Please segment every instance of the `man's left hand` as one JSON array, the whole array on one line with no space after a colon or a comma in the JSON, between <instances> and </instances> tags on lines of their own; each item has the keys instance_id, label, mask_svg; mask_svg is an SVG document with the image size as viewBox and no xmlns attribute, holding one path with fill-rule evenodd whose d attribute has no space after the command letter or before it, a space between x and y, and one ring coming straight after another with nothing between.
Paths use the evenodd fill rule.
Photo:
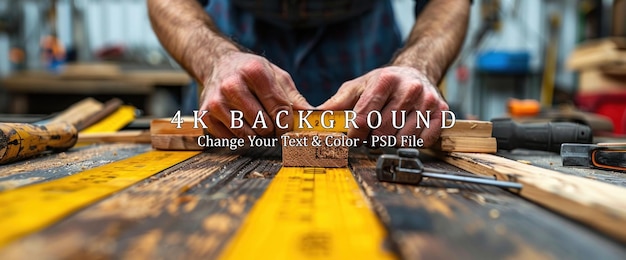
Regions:
<instances>
[{"instance_id":1,"label":"man's left hand","mask_svg":"<svg viewBox=\"0 0 626 260\"><path fill-rule=\"evenodd\" d=\"M437 89L422 72L411 67L394 66L376 69L358 78L344 83L333 97L316 108L322 110L342 110L351 109L357 113L355 122L359 128L350 128L348 137L364 140L372 135L380 136L385 135L393 135L400 140L403 135L414 135L424 140L424 146L429 146L434 144L440 136L442 118L441 111L449 109L447 104ZM382 116L382 122L379 128L369 129L367 122L367 116L370 111L379 111ZM420 129L418 125L416 111L421 111L425 117L430 110L430 125L427 129L420 121ZM397 129L392 125L392 113L392 111L396 110L396 125L402 124L402 110L406 111L405 117L406 121L403 128ZM377 118L372 116L373 121Z\"/></svg>"}]
</instances>

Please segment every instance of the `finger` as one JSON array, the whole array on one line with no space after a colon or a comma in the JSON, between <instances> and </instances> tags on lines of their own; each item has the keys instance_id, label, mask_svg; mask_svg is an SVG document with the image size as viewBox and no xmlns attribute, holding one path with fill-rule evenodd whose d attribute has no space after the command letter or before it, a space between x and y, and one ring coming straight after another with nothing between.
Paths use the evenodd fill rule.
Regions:
<instances>
[{"instance_id":1,"label":"finger","mask_svg":"<svg viewBox=\"0 0 626 260\"><path fill-rule=\"evenodd\" d=\"M398 130L392 125L395 120L396 124L400 124L405 118L401 112L399 107L392 102L389 102L383 109L381 113L381 121L379 127L371 131L371 135L380 136L391 135L395 135ZM392 110L396 110L396 115L392 116ZM393 120L392 117L396 117ZM406 112L404 115L406 116Z\"/></svg>"},{"instance_id":2,"label":"finger","mask_svg":"<svg viewBox=\"0 0 626 260\"><path fill-rule=\"evenodd\" d=\"M235 128L227 127L226 123L222 121L215 117L209 117L206 121L207 125L209 128L209 133L213 136L219 138L231 138L233 137L244 138L255 135L254 131L250 127L248 124L244 123L241 128Z\"/></svg>"},{"instance_id":3,"label":"finger","mask_svg":"<svg viewBox=\"0 0 626 260\"><path fill-rule=\"evenodd\" d=\"M400 128L406 128L406 120L409 114L415 106L415 103L422 91L422 87L420 84L410 83L402 83L398 80L399 86L393 87L391 88L397 90L394 94L390 96L390 99L385 106L382 113L383 117L383 122L381 122L381 126L373 131L372 132L373 135L385 135L396 134ZM393 115L395 110L395 116Z\"/></svg>"},{"instance_id":4,"label":"finger","mask_svg":"<svg viewBox=\"0 0 626 260\"><path fill-rule=\"evenodd\" d=\"M279 85L284 91L294 110L310 110L315 109L297 89L293 80L289 74L283 70L272 64L272 68L274 69L275 77Z\"/></svg>"},{"instance_id":5,"label":"finger","mask_svg":"<svg viewBox=\"0 0 626 260\"><path fill-rule=\"evenodd\" d=\"M257 99L251 92L246 82L237 77L232 77L227 79L222 83L221 92L228 106L242 112L245 121L248 126L251 127L253 135L268 136L274 136L274 127L271 119ZM257 117L259 121L257 124Z\"/></svg>"},{"instance_id":6,"label":"finger","mask_svg":"<svg viewBox=\"0 0 626 260\"><path fill-rule=\"evenodd\" d=\"M414 109L407 114L407 118L406 125L396 133L396 137L399 143L399 146L405 147L409 147L409 143L405 143L405 144L402 143L403 137L413 139L413 137L418 138L419 138L421 133L423 129L423 127L419 128L416 128L417 124L417 116ZM417 143L413 144L411 144L411 147L416 147Z\"/></svg>"},{"instance_id":7,"label":"finger","mask_svg":"<svg viewBox=\"0 0 626 260\"><path fill-rule=\"evenodd\" d=\"M399 83L399 78L393 74L383 73L379 73L374 81L366 80L366 84L372 83L372 86L365 86L365 90L356 103L354 107L354 111L357 115L355 121L359 128L350 128L348 134L350 137L363 139L368 136L370 130L367 121L368 114L372 111L381 111L385 106L390 98L391 94L396 88Z\"/></svg>"},{"instance_id":8,"label":"finger","mask_svg":"<svg viewBox=\"0 0 626 260\"><path fill-rule=\"evenodd\" d=\"M429 128L426 128L421 132L420 136L424 141L424 146L429 147L435 144L438 140L440 136L442 131L441 126L442 121L441 110L447 110L448 108L447 104L442 101L437 100L435 104L429 106L431 111L430 126ZM430 99L430 95L424 98L426 100Z\"/></svg>"},{"instance_id":9,"label":"finger","mask_svg":"<svg viewBox=\"0 0 626 260\"><path fill-rule=\"evenodd\" d=\"M208 128L207 130L212 137L221 138L230 138L235 137L234 133L232 133L230 128L229 128L220 121L218 119L209 117L203 119Z\"/></svg>"},{"instance_id":10,"label":"finger","mask_svg":"<svg viewBox=\"0 0 626 260\"><path fill-rule=\"evenodd\" d=\"M358 79L346 82L339 88L336 94L315 109L324 110L344 110L353 109L359 98L362 89L362 85L364 85L365 81L364 79Z\"/></svg>"},{"instance_id":11,"label":"finger","mask_svg":"<svg viewBox=\"0 0 626 260\"><path fill-rule=\"evenodd\" d=\"M287 111L292 115L292 110L291 103L282 88L278 86L274 76L273 78L274 73L270 71L270 67L259 61L251 61L242 68L244 79L248 85L251 92L257 97L264 109L272 120L268 120L267 124L272 130L275 127L273 121L277 116L280 111ZM283 117L283 120L288 120L288 117Z\"/></svg>"}]
</instances>

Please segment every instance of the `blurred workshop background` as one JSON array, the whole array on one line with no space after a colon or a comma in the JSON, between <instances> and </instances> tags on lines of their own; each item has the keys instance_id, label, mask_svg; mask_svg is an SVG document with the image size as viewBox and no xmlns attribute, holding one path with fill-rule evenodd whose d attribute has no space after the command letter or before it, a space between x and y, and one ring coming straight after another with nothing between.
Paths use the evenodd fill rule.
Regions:
<instances>
[{"instance_id":1,"label":"blurred workshop background","mask_svg":"<svg viewBox=\"0 0 626 260\"><path fill-rule=\"evenodd\" d=\"M626 41L619 38L626 35L626 0L474 0L467 38L459 58L450 68L442 86L448 102L465 117L486 120L507 115L519 117L549 117L556 120L569 119L602 126L610 124L604 129L615 134L626 134ZM144 0L0 0L0 114L48 114L59 111L87 96L103 100L118 97L142 110L146 116L167 117L182 107L181 101L191 80L161 47L150 26ZM405 38L414 21L412 0L392 0L395 8L398 25Z\"/></svg>"}]
</instances>

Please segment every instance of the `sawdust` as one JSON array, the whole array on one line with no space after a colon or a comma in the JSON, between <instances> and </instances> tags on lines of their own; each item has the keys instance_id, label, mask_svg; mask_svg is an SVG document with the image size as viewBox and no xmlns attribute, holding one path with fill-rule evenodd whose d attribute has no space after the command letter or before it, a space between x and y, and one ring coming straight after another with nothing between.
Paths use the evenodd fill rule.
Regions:
<instances>
[{"instance_id":1,"label":"sawdust","mask_svg":"<svg viewBox=\"0 0 626 260\"><path fill-rule=\"evenodd\" d=\"M206 154L202 161L197 164L210 164L211 166L196 167L182 168L162 175L148 182L141 183L134 186L130 189L100 203L97 210L92 210L85 212L82 216L89 218L104 218L110 216L120 216L124 218L135 219L158 216L164 210L173 215L179 214L179 210L182 203L186 203L183 207L182 211L192 210L195 206L195 198L181 194L190 188L195 186L219 170L222 166L221 164L236 158L234 155L228 155Z\"/></svg>"},{"instance_id":2,"label":"sawdust","mask_svg":"<svg viewBox=\"0 0 626 260\"><path fill-rule=\"evenodd\" d=\"M4 177L22 173L26 173L43 169L48 169L72 165L82 162L88 161L94 158L102 157L104 155L112 153L116 153L117 150L122 149L127 149L138 145L126 144L112 144L110 145L99 145L86 148L76 149L72 149L68 151L60 153L41 156L34 159L13 163L8 165L0 166L0 177ZM82 171L88 167L82 166Z\"/></svg>"},{"instance_id":3,"label":"sawdust","mask_svg":"<svg viewBox=\"0 0 626 260\"><path fill-rule=\"evenodd\" d=\"M271 178L272 174L271 172L267 171L260 172L258 171L253 171L249 173L243 178L258 179L267 179Z\"/></svg>"},{"instance_id":4,"label":"sawdust","mask_svg":"<svg viewBox=\"0 0 626 260\"><path fill-rule=\"evenodd\" d=\"M209 232L213 232L224 233L229 231L231 227L230 227L232 223L231 219L228 215L224 214L213 214L206 218L203 222L203 229Z\"/></svg>"},{"instance_id":5,"label":"sawdust","mask_svg":"<svg viewBox=\"0 0 626 260\"><path fill-rule=\"evenodd\" d=\"M30 178L14 180L0 181L0 190L5 190L14 188L22 186L36 182L45 179L44 177L32 177Z\"/></svg>"},{"instance_id":6,"label":"sawdust","mask_svg":"<svg viewBox=\"0 0 626 260\"><path fill-rule=\"evenodd\" d=\"M153 258L157 248L158 244L162 238L163 234L162 230L157 229L153 229L145 233L135 240L133 242L129 247L129 251L125 252L123 259Z\"/></svg>"},{"instance_id":7,"label":"sawdust","mask_svg":"<svg viewBox=\"0 0 626 260\"><path fill-rule=\"evenodd\" d=\"M500 212L496 209L491 209L489 212L489 214L490 218L494 219L498 219L500 216Z\"/></svg>"},{"instance_id":8,"label":"sawdust","mask_svg":"<svg viewBox=\"0 0 626 260\"><path fill-rule=\"evenodd\" d=\"M459 189L457 188L448 188L447 187L446 192L451 194L458 193L459 193Z\"/></svg>"}]
</instances>

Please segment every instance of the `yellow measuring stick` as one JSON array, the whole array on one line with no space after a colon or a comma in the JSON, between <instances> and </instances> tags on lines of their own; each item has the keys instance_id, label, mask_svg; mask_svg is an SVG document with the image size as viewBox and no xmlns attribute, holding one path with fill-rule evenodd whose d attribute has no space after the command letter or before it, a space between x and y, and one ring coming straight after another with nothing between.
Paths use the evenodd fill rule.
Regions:
<instances>
[{"instance_id":1,"label":"yellow measuring stick","mask_svg":"<svg viewBox=\"0 0 626 260\"><path fill-rule=\"evenodd\" d=\"M127 105L123 105L118 108L115 112L101 120L95 124L81 131L81 133L95 133L112 132L116 132L124 127L130 123L135 119L135 112L136 108L132 106Z\"/></svg>"},{"instance_id":2,"label":"yellow measuring stick","mask_svg":"<svg viewBox=\"0 0 626 260\"><path fill-rule=\"evenodd\" d=\"M294 131L311 131L334 132L348 132L349 128L346 128L346 113L351 113L351 111L329 111L313 110L310 114L306 111L299 111L295 110L297 111L293 111L294 115ZM304 123L308 122L309 124Z\"/></svg>"},{"instance_id":3,"label":"yellow measuring stick","mask_svg":"<svg viewBox=\"0 0 626 260\"><path fill-rule=\"evenodd\" d=\"M255 205L235 236L229 243L221 254L220 259L256 259L260 258L281 259L302 259L313 258L336 259L393 259L394 255L383 248L383 242L387 234L385 229L374 214L349 169L345 168L312 168L282 167L266 191Z\"/></svg>"},{"instance_id":4,"label":"yellow measuring stick","mask_svg":"<svg viewBox=\"0 0 626 260\"><path fill-rule=\"evenodd\" d=\"M133 157L108 164L63 178L0 193L0 247L20 237L44 228L49 225L76 211L159 172L194 156L200 152L179 152L151 151Z\"/></svg>"}]
</instances>

